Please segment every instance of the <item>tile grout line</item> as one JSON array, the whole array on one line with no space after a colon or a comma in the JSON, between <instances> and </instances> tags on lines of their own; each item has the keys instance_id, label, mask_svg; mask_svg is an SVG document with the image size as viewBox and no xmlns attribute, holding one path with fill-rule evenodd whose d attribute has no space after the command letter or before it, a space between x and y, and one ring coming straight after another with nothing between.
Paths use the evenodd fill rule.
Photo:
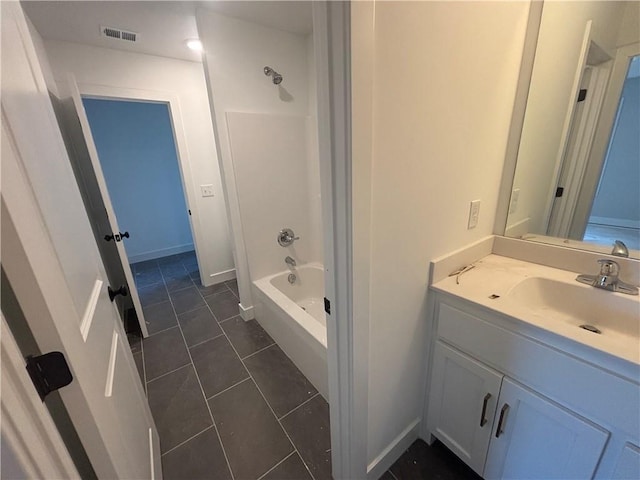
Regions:
<instances>
[{"instance_id":1,"label":"tile grout line","mask_svg":"<svg viewBox=\"0 0 640 480\"><path fill-rule=\"evenodd\" d=\"M194 348L212 340L216 339L224 335L221 332L220 334L197 343L186 347L190 349L193 348Z\"/></svg>"},{"instance_id":2,"label":"tile grout line","mask_svg":"<svg viewBox=\"0 0 640 480\"><path fill-rule=\"evenodd\" d=\"M227 337L227 340L238 357L253 383L262 397L272 414L278 423L281 429L293 447L295 452L297 452L303 464L311 476L312 480L315 480L315 477L302 457L299 453L296 445L291 438L289 434L286 430L262 391L255 380L251 373L238 353L236 349L225 332L225 336Z\"/></svg>"},{"instance_id":3,"label":"tile grout line","mask_svg":"<svg viewBox=\"0 0 640 480\"><path fill-rule=\"evenodd\" d=\"M257 480L261 480L262 479L271 472L284 462L289 458L295 454L298 453L296 449L286 456L276 464L260 476Z\"/></svg>"},{"instance_id":4,"label":"tile grout line","mask_svg":"<svg viewBox=\"0 0 640 480\"><path fill-rule=\"evenodd\" d=\"M245 356L246 357L241 357L240 360L244 361L244 360L249 358L264 351L265 350L274 346L276 343L274 340L273 343L258 350L257 351Z\"/></svg>"},{"instance_id":5,"label":"tile grout line","mask_svg":"<svg viewBox=\"0 0 640 480\"><path fill-rule=\"evenodd\" d=\"M192 366L206 406L209 413L212 424L215 429L217 437L219 442L227 464L232 480L236 480L232 469L225 449L209 404L206 398L206 396L192 357L188 347L187 348L186 340L183 333L179 322L177 316L173 302L170 297L168 297L175 315L178 326L180 332ZM164 275L162 275L163 279L164 282Z\"/></svg>"},{"instance_id":6,"label":"tile grout line","mask_svg":"<svg viewBox=\"0 0 640 480\"><path fill-rule=\"evenodd\" d=\"M288 416L290 414L297 410L312 400L320 394L321 393L317 392L315 394L303 402L302 403L280 417L279 416L279 420L281 420Z\"/></svg>"},{"instance_id":7,"label":"tile grout line","mask_svg":"<svg viewBox=\"0 0 640 480\"><path fill-rule=\"evenodd\" d=\"M177 327L177 324L176 324L159 331L152 333L149 334L147 338L150 338L161 333L163 333L167 331Z\"/></svg>"},{"instance_id":8,"label":"tile grout line","mask_svg":"<svg viewBox=\"0 0 640 480\"><path fill-rule=\"evenodd\" d=\"M147 383L151 383L155 381L173 373L190 365L190 363L187 363L183 365L163 374L153 378L151 380L147 381Z\"/></svg>"},{"instance_id":9,"label":"tile grout line","mask_svg":"<svg viewBox=\"0 0 640 480\"><path fill-rule=\"evenodd\" d=\"M213 426L215 425L209 425L211 426L205 428L199 432L193 435L187 439L163 453L162 452L161 457L166 455L184 445L195 438L196 437L209 430L215 427Z\"/></svg>"},{"instance_id":10,"label":"tile grout line","mask_svg":"<svg viewBox=\"0 0 640 480\"><path fill-rule=\"evenodd\" d=\"M220 395L237 386L251 379L248 377L241 380L219 392L207 398L207 401L212 399Z\"/></svg>"}]
</instances>

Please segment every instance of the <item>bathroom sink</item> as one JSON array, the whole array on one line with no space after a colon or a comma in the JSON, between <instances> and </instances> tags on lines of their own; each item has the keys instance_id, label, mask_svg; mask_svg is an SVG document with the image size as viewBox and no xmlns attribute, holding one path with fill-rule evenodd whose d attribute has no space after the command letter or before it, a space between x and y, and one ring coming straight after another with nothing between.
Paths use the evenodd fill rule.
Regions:
<instances>
[{"instance_id":1,"label":"bathroom sink","mask_svg":"<svg viewBox=\"0 0 640 480\"><path fill-rule=\"evenodd\" d=\"M538 316L546 317L550 321L557 321L584 328L590 330L595 326L594 334L599 333L603 335L622 335L627 340L636 342L640 340L640 303L636 297L611 292L576 283L575 284L543 277L528 277L516 284L506 295L511 302L525 308Z\"/></svg>"}]
</instances>

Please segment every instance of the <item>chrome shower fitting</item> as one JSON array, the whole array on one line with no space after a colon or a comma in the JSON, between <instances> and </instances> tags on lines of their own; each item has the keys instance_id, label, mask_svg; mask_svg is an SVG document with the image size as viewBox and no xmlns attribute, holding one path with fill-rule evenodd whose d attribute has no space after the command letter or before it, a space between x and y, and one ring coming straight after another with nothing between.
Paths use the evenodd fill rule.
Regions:
<instances>
[{"instance_id":1,"label":"chrome shower fitting","mask_svg":"<svg viewBox=\"0 0 640 480\"><path fill-rule=\"evenodd\" d=\"M292 245L295 240L299 240L299 237L296 237L294 231L289 228L284 228L277 234L277 241L280 246L285 247Z\"/></svg>"},{"instance_id":2,"label":"chrome shower fitting","mask_svg":"<svg viewBox=\"0 0 640 480\"><path fill-rule=\"evenodd\" d=\"M285 263L291 268L293 268L297 266L296 260L291 257L292 256L287 256L285 259Z\"/></svg>"},{"instance_id":3,"label":"chrome shower fitting","mask_svg":"<svg viewBox=\"0 0 640 480\"><path fill-rule=\"evenodd\" d=\"M271 76L272 80L275 85L279 85L282 81L283 79L282 75L277 72L269 66L265 66L263 70L265 75L267 76Z\"/></svg>"}]
</instances>

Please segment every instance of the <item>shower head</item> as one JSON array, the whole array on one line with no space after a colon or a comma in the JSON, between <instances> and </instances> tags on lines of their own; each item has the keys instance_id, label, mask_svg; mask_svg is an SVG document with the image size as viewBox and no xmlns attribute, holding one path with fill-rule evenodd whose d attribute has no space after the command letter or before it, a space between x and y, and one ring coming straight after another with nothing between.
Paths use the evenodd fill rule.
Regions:
<instances>
[{"instance_id":1,"label":"shower head","mask_svg":"<svg viewBox=\"0 0 640 480\"><path fill-rule=\"evenodd\" d=\"M271 76L272 80L275 85L279 85L282 81L283 79L282 75L278 73L270 67L265 65L264 70L264 74L267 76Z\"/></svg>"}]
</instances>

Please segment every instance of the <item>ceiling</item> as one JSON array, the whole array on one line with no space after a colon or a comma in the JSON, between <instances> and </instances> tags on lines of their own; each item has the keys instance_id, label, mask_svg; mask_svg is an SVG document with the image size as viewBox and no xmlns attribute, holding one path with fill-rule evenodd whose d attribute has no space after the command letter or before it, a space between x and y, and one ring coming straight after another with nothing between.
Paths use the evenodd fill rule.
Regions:
<instances>
[{"instance_id":1,"label":"ceiling","mask_svg":"<svg viewBox=\"0 0 640 480\"><path fill-rule=\"evenodd\" d=\"M24 10L42 37L48 39L67 41L96 46L194 61L201 61L200 54L186 48L185 40L198 37L195 15L196 9L201 8L284 31L304 35L312 32L311 2L301 1L27 1L22 3ZM136 43L102 37L99 30L102 25L138 33Z\"/></svg>"}]
</instances>

